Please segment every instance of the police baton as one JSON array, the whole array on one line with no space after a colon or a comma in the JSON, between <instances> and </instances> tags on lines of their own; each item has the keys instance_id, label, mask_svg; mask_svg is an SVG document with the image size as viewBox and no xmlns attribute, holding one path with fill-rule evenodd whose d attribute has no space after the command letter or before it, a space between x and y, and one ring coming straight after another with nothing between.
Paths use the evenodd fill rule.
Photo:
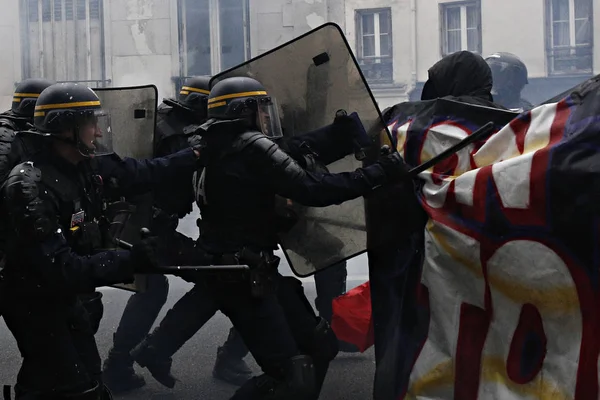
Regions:
<instances>
[{"instance_id":1,"label":"police baton","mask_svg":"<svg viewBox=\"0 0 600 400\"><path fill-rule=\"evenodd\" d=\"M197 266L161 266L154 268L155 274L176 274L180 272L204 272L227 271L245 271L250 269L248 265L239 265L219 265ZM120 239L115 239L116 244L120 247L126 250L131 250L134 246L130 243ZM141 238L147 238L151 236L150 230L146 228L141 228L140 232Z\"/></svg>"}]
</instances>

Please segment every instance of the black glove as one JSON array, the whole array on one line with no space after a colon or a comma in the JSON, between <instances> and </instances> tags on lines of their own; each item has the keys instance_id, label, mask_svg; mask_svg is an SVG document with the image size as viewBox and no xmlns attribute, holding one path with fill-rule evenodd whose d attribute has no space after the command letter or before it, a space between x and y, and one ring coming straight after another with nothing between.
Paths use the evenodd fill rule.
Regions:
<instances>
[{"instance_id":1,"label":"black glove","mask_svg":"<svg viewBox=\"0 0 600 400\"><path fill-rule=\"evenodd\" d=\"M205 139L201 135L197 134L193 134L188 137L188 144L193 150L198 152L199 154L198 160L198 164L202 166L206 165L206 149L207 147Z\"/></svg>"},{"instance_id":2,"label":"black glove","mask_svg":"<svg viewBox=\"0 0 600 400\"><path fill-rule=\"evenodd\" d=\"M378 162L383 169L388 179L388 183L397 183L410 180L409 169L402 158L398 152L394 152L384 156Z\"/></svg>"},{"instance_id":3,"label":"black glove","mask_svg":"<svg viewBox=\"0 0 600 400\"><path fill-rule=\"evenodd\" d=\"M156 271L159 267L158 258L158 251L159 241L157 236L144 238L132 247L131 252L131 259L136 273L151 273Z\"/></svg>"}]
</instances>

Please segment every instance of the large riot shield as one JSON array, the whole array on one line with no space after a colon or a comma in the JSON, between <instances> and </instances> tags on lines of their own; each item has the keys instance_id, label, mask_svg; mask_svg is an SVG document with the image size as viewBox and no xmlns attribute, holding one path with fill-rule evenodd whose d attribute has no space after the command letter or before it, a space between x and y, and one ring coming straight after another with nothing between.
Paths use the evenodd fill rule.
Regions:
<instances>
[{"instance_id":1,"label":"large riot shield","mask_svg":"<svg viewBox=\"0 0 600 400\"><path fill-rule=\"evenodd\" d=\"M284 132L284 140L332 124L337 111L344 110L349 114L357 112L373 146L378 146L380 133L386 130L380 111L351 50L339 26L332 23L327 23L287 43L238 66L217 75L211 80L211 87L219 81L229 77L244 76L255 78L265 86L269 94L276 98ZM309 276L318 271L365 252L367 243L364 199L360 198L343 204L322 208L300 207L288 201L299 216L299 221L290 229L280 235L280 244L294 273L299 276ZM326 166L330 172L351 171L363 165L352 153L344 158Z\"/></svg>"},{"instance_id":2,"label":"large riot shield","mask_svg":"<svg viewBox=\"0 0 600 400\"><path fill-rule=\"evenodd\" d=\"M157 113L158 92L156 86L152 85L145 86L101 88L94 89L95 93L99 96L102 106L110 114L110 125L112 130L113 150L119 156L140 159L152 158L154 133ZM107 210L111 216L114 237L130 243L137 243L140 239L140 227L150 227L152 216L152 195L144 195L134 199L126 199L131 203L129 207L121 208L118 204ZM144 291L146 287L146 275L136 275L134 283L129 285L114 285L118 288L135 291Z\"/></svg>"}]
</instances>

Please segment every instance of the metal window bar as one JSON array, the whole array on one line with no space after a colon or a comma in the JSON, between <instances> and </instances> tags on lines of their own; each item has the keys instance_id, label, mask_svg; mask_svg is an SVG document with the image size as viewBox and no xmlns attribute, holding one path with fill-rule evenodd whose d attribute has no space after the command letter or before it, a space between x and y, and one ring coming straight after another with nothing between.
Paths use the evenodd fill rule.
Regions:
<instances>
[{"instance_id":1,"label":"metal window bar","mask_svg":"<svg viewBox=\"0 0 600 400\"><path fill-rule=\"evenodd\" d=\"M393 58L390 56L386 56L382 57L364 57L358 59L359 65L367 81L372 84L378 84L393 83Z\"/></svg>"},{"instance_id":2,"label":"metal window bar","mask_svg":"<svg viewBox=\"0 0 600 400\"><path fill-rule=\"evenodd\" d=\"M593 47L590 43L589 45L574 46L552 47L547 49L547 53L549 69L549 73L553 75L570 74L592 73L593 67Z\"/></svg>"},{"instance_id":3,"label":"metal window bar","mask_svg":"<svg viewBox=\"0 0 600 400\"><path fill-rule=\"evenodd\" d=\"M102 0L21 0L25 4L22 8L24 26L22 30L23 56L23 77L44 77L57 80L88 82L105 82L105 60L103 48L104 42L104 31L101 19L102 13Z\"/></svg>"}]
</instances>

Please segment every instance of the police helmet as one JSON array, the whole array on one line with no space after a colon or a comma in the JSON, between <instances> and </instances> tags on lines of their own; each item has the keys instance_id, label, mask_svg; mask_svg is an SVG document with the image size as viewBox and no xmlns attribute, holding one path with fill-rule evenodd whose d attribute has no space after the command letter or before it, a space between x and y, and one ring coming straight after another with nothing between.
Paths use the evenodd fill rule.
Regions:
<instances>
[{"instance_id":1,"label":"police helmet","mask_svg":"<svg viewBox=\"0 0 600 400\"><path fill-rule=\"evenodd\" d=\"M178 95L178 101L185 106L186 106L195 111L201 111L206 113L207 101L210 91L210 76L196 76L194 77L190 77L186 79Z\"/></svg>"},{"instance_id":2,"label":"police helmet","mask_svg":"<svg viewBox=\"0 0 600 400\"><path fill-rule=\"evenodd\" d=\"M512 53L502 52L496 52L485 59L492 71L494 86L498 91L507 90L518 90L520 92L527 83L528 85L528 73L527 68L521 59Z\"/></svg>"},{"instance_id":3,"label":"police helmet","mask_svg":"<svg viewBox=\"0 0 600 400\"><path fill-rule=\"evenodd\" d=\"M73 83L60 83L50 86L42 91L35 105L34 120L34 126L38 131L46 136L51 136L72 144L85 156L104 154L112 152L112 132L108 113L102 109L100 100L94 91L86 86ZM68 138L64 136L64 132L70 132L72 136Z\"/></svg>"},{"instance_id":4,"label":"police helmet","mask_svg":"<svg viewBox=\"0 0 600 400\"><path fill-rule=\"evenodd\" d=\"M238 120L244 120L249 126L258 128L267 136L274 139L282 137L282 130L276 102L274 97L270 96L264 86L256 80L248 77L231 77L218 82L211 89L208 99L208 119L229 121Z\"/></svg>"},{"instance_id":5,"label":"police helmet","mask_svg":"<svg viewBox=\"0 0 600 400\"><path fill-rule=\"evenodd\" d=\"M21 117L33 118L35 104L42 91L48 87L54 84L54 82L49 80L33 78L24 80L17 85L13 95L11 111L14 114Z\"/></svg>"}]
</instances>

